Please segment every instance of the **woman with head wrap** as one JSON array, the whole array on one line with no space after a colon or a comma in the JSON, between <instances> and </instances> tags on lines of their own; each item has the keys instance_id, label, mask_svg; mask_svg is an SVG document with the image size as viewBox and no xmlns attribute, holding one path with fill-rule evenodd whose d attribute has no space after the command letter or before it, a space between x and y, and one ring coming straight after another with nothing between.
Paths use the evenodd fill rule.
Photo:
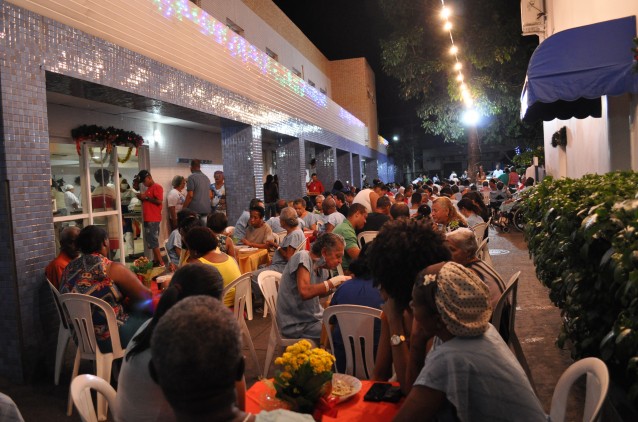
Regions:
<instances>
[{"instance_id":1,"label":"woman with head wrap","mask_svg":"<svg viewBox=\"0 0 638 422\"><path fill-rule=\"evenodd\" d=\"M457 263L449 262L431 266L419 274L413 288L411 305L415 318L426 335L434 338L433 345L426 358L424 367L394 421L461 420L507 420L546 421L547 417L527 378L523 369L493 326L489 323L491 312L487 286L470 270Z\"/></svg>"}]
</instances>

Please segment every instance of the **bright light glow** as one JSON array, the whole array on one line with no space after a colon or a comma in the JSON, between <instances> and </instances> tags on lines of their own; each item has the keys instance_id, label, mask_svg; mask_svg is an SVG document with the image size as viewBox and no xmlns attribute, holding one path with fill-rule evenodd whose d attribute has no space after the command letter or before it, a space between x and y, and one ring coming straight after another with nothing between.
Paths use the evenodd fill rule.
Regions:
<instances>
[{"instance_id":1,"label":"bright light glow","mask_svg":"<svg viewBox=\"0 0 638 422\"><path fill-rule=\"evenodd\" d=\"M460 62L456 62L454 66L454 70L456 71L460 71L462 68L462 64Z\"/></svg>"},{"instance_id":2,"label":"bright light glow","mask_svg":"<svg viewBox=\"0 0 638 422\"><path fill-rule=\"evenodd\" d=\"M470 126L476 126L478 123L480 119L479 113L474 109L468 109L463 113L462 117L462 121L465 125Z\"/></svg>"},{"instance_id":3,"label":"bright light glow","mask_svg":"<svg viewBox=\"0 0 638 422\"><path fill-rule=\"evenodd\" d=\"M464 78L464 76L460 73L459 73L456 78L457 81L462 82L463 82Z\"/></svg>"},{"instance_id":4,"label":"bright light glow","mask_svg":"<svg viewBox=\"0 0 638 422\"><path fill-rule=\"evenodd\" d=\"M474 104L474 100L470 97L466 97L464 100L466 106L468 107L472 107Z\"/></svg>"},{"instance_id":5,"label":"bright light glow","mask_svg":"<svg viewBox=\"0 0 638 422\"><path fill-rule=\"evenodd\" d=\"M446 6L443 6L442 10L441 8L441 12L440 15L443 20L446 20L451 16L452 12L450 8Z\"/></svg>"},{"instance_id":6,"label":"bright light glow","mask_svg":"<svg viewBox=\"0 0 638 422\"><path fill-rule=\"evenodd\" d=\"M162 142L162 137L161 132L157 129L156 129L153 134L154 141L158 143Z\"/></svg>"},{"instance_id":7,"label":"bright light glow","mask_svg":"<svg viewBox=\"0 0 638 422\"><path fill-rule=\"evenodd\" d=\"M397 141L399 140L399 136L397 135L393 135L392 139L393 141Z\"/></svg>"},{"instance_id":8,"label":"bright light glow","mask_svg":"<svg viewBox=\"0 0 638 422\"><path fill-rule=\"evenodd\" d=\"M454 45L450 48L450 54L455 55L458 53L458 47Z\"/></svg>"},{"instance_id":9,"label":"bright light glow","mask_svg":"<svg viewBox=\"0 0 638 422\"><path fill-rule=\"evenodd\" d=\"M450 31L452 28L452 23L448 21L446 21L443 27L445 29L443 30Z\"/></svg>"}]
</instances>

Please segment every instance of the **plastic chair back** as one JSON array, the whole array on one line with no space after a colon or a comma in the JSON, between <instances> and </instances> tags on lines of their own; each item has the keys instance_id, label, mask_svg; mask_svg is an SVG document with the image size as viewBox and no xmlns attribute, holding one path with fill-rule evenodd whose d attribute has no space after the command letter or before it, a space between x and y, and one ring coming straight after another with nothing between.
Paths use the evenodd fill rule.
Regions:
<instances>
[{"instance_id":1,"label":"plastic chair back","mask_svg":"<svg viewBox=\"0 0 638 422\"><path fill-rule=\"evenodd\" d=\"M299 252L305 250L306 245L307 241L307 238L299 244L296 249L295 252Z\"/></svg>"},{"instance_id":2,"label":"plastic chair back","mask_svg":"<svg viewBox=\"0 0 638 422\"><path fill-rule=\"evenodd\" d=\"M356 305L336 305L327 307L324 311L323 322L327 330L332 351L334 347L332 332L329 328L331 317L335 317L340 329L346 356L346 365L345 374L352 375L360 379L369 379L372 375L374 367L374 323L377 318L380 322L381 316L381 310L369 307Z\"/></svg>"},{"instance_id":3,"label":"plastic chair back","mask_svg":"<svg viewBox=\"0 0 638 422\"><path fill-rule=\"evenodd\" d=\"M359 248L363 248L363 245L370 242L375 239L378 233L378 231L364 231L360 233L359 233L357 237L357 243L358 241Z\"/></svg>"},{"instance_id":4,"label":"plastic chair back","mask_svg":"<svg viewBox=\"0 0 638 422\"><path fill-rule=\"evenodd\" d=\"M223 233L224 234L231 237L233 236L235 228L234 226L227 226Z\"/></svg>"},{"instance_id":5,"label":"plastic chair back","mask_svg":"<svg viewBox=\"0 0 638 422\"><path fill-rule=\"evenodd\" d=\"M554 422L564 422L568 395L571 388L575 381L583 375L586 375L586 396L584 405L583 418L583 422L593 422L599 420L600 414L609 389L609 375L608 370L604 362L597 358L589 357L576 362L566 369L559 379L555 388L552 398L550 410L550 419Z\"/></svg>"},{"instance_id":6,"label":"plastic chair back","mask_svg":"<svg viewBox=\"0 0 638 422\"><path fill-rule=\"evenodd\" d=\"M488 244L489 238L484 238L480 244L477 251L477 258L478 258L487 263L491 266L493 266L493 263L491 257L489 253L489 249Z\"/></svg>"},{"instance_id":7,"label":"plastic chair back","mask_svg":"<svg viewBox=\"0 0 638 422\"><path fill-rule=\"evenodd\" d=\"M506 288L499 299L492 315L491 322L493 326L497 329L506 342L515 330L515 319L517 296L517 291L518 283L521 271L519 271L510 277ZM509 319L506 326L507 332L501 329L501 322L506 304L510 304Z\"/></svg>"},{"instance_id":8,"label":"plastic chair back","mask_svg":"<svg viewBox=\"0 0 638 422\"><path fill-rule=\"evenodd\" d=\"M275 233L275 241L277 244L281 244L286 236L287 236L287 231L283 231L281 232Z\"/></svg>"},{"instance_id":9,"label":"plastic chair back","mask_svg":"<svg viewBox=\"0 0 638 422\"><path fill-rule=\"evenodd\" d=\"M59 380L63 358L69 341L73 336L73 332L71 328L71 324L67 313L60 300L60 294L57 288L52 284L47 277L47 282L51 291L52 295L58 315L60 324L59 327L57 344L55 361L54 380L55 385L59 385Z\"/></svg>"},{"instance_id":10,"label":"plastic chair back","mask_svg":"<svg viewBox=\"0 0 638 422\"><path fill-rule=\"evenodd\" d=\"M484 238L485 232L488 227L488 223L479 223L472 227L472 229L474 232L477 242L478 245L482 245L481 244Z\"/></svg>"},{"instance_id":11,"label":"plastic chair back","mask_svg":"<svg viewBox=\"0 0 638 422\"><path fill-rule=\"evenodd\" d=\"M74 403L83 422L96 422L98 421L91 393L92 389L96 391L106 399L112 410L116 402L116 392L111 385L101 378L88 374L83 374L74 378L71 384L71 395Z\"/></svg>"}]
</instances>

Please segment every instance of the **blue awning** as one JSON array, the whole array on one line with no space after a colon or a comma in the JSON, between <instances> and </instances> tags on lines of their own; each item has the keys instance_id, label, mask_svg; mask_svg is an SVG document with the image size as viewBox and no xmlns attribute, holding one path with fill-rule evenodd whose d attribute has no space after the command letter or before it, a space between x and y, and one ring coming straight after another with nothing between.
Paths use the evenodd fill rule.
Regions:
<instances>
[{"instance_id":1,"label":"blue awning","mask_svg":"<svg viewBox=\"0 0 638 422\"><path fill-rule=\"evenodd\" d=\"M636 16L623 18L565 30L552 35L540 44L532 56L528 68L527 75L521 98L521 119L526 121L564 119L573 117L582 118L589 116L601 117L600 97L604 95L619 95L627 93L638 93L638 76L632 69L634 62L632 51L633 39L636 35Z\"/></svg>"}]
</instances>

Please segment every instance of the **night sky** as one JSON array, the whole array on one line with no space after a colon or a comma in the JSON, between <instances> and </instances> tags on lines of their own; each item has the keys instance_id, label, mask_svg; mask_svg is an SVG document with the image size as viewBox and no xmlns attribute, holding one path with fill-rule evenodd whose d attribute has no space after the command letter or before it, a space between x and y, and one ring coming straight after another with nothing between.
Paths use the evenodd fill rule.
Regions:
<instances>
[{"instance_id":1,"label":"night sky","mask_svg":"<svg viewBox=\"0 0 638 422\"><path fill-rule=\"evenodd\" d=\"M315 1L293 0L272 0L301 30L329 60L335 60L360 57L365 57L375 73L377 96L377 106L380 135L390 140L395 130L410 125L418 125L419 121L415 111L415 106L399 98L398 91L398 82L384 73L381 68L380 49L379 41L388 33L389 29L379 9L377 0L325 0Z\"/></svg>"}]
</instances>

